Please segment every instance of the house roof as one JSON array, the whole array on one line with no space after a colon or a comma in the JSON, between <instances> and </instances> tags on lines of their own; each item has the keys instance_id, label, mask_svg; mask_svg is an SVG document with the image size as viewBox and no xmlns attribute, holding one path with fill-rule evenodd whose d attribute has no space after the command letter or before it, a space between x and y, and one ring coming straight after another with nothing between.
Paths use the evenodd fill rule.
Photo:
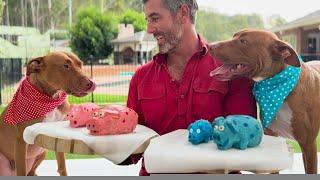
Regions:
<instances>
[{"instance_id":1,"label":"house roof","mask_svg":"<svg viewBox=\"0 0 320 180\"><path fill-rule=\"evenodd\" d=\"M38 29L30 27L14 26L4 26L0 25L0 35L31 35L35 34L39 35L40 33Z\"/></svg>"},{"instance_id":2,"label":"house roof","mask_svg":"<svg viewBox=\"0 0 320 180\"><path fill-rule=\"evenodd\" d=\"M287 30L296 28L305 26L314 25L320 25L320 10L318 10L314 12L305 16L288 23L271 29L271 31L275 32Z\"/></svg>"},{"instance_id":3,"label":"house roof","mask_svg":"<svg viewBox=\"0 0 320 180\"><path fill-rule=\"evenodd\" d=\"M20 47L14 45L2 38L0 38L0 45L1 43L0 50L0 58L18 58L25 57L24 49Z\"/></svg>"},{"instance_id":4,"label":"house roof","mask_svg":"<svg viewBox=\"0 0 320 180\"><path fill-rule=\"evenodd\" d=\"M150 34L145 32L145 31L141 31L136 33L132 36L127 37L111 40L111 42L112 44L117 43L121 43L134 42L151 41L155 41L155 38Z\"/></svg>"}]
</instances>

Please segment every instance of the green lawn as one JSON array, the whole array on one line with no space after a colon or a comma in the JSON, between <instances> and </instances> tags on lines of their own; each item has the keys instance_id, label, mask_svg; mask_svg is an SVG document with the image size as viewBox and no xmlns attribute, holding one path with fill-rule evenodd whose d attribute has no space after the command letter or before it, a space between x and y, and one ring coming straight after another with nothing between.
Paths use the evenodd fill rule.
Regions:
<instances>
[{"instance_id":1,"label":"green lawn","mask_svg":"<svg viewBox=\"0 0 320 180\"><path fill-rule=\"evenodd\" d=\"M84 155L74 154L70 154L66 153L66 159L86 159L97 158L101 158L101 156L93 155ZM56 159L55 154L53 151L48 151L48 153L46 155L46 159L49 160L54 160Z\"/></svg>"},{"instance_id":2,"label":"green lawn","mask_svg":"<svg viewBox=\"0 0 320 180\"><path fill-rule=\"evenodd\" d=\"M301 152L301 150L297 142L292 140L288 140L288 142L293 148L295 153ZM317 141L317 151L320 152L320 134L318 134Z\"/></svg>"},{"instance_id":3,"label":"green lawn","mask_svg":"<svg viewBox=\"0 0 320 180\"><path fill-rule=\"evenodd\" d=\"M121 95L112 95L98 94L94 94L93 96L90 94L84 97L78 98L80 97L69 96L68 99L71 104L77 104L87 102L92 102L92 98L93 99L95 103L100 104L113 103L120 104L124 104L127 100L127 96Z\"/></svg>"}]
</instances>

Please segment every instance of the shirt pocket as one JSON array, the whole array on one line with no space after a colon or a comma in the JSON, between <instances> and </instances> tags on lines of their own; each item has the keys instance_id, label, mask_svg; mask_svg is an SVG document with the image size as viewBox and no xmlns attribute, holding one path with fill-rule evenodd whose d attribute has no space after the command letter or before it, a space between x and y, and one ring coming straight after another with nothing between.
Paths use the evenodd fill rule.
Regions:
<instances>
[{"instance_id":1,"label":"shirt pocket","mask_svg":"<svg viewBox=\"0 0 320 180\"><path fill-rule=\"evenodd\" d=\"M199 119L204 118L202 119L212 120L212 118L214 118L223 114L223 108L224 98L228 91L228 83L226 82L214 81L212 82L199 82L194 84L193 87L193 111L194 117L195 119Z\"/></svg>"},{"instance_id":2,"label":"shirt pocket","mask_svg":"<svg viewBox=\"0 0 320 180\"><path fill-rule=\"evenodd\" d=\"M138 86L138 100L140 101L142 110L145 120L146 125L152 128L158 128L160 125L161 121L165 119L166 111L166 93L164 84L158 83L151 83L149 84L142 84Z\"/></svg>"}]
</instances>

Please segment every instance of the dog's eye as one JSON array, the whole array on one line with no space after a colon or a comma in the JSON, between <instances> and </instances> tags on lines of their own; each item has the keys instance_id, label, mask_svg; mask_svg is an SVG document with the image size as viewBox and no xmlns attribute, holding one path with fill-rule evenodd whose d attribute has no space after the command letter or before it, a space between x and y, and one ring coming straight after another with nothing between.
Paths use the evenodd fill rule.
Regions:
<instances>
[{"instance_id":1,"label":"dog's eye","mask_svg":"<svg viewBox=\"0 0 320 180\"><path fill-rule=\"evenodd\" d=\"M71 68L70 67L69 64L64 64L63 67L67 69Z\"/></svg>"},{"instance_id":2,"label":"dog's eye","mask_svg":"<svg viewBox=\"0 0 320 180\"><path fill-rule=\"evenodd\" d=\"M244 39L240 39L240 42L243 44L248 44L248 41Z\"/></svg>"}]
</instances>

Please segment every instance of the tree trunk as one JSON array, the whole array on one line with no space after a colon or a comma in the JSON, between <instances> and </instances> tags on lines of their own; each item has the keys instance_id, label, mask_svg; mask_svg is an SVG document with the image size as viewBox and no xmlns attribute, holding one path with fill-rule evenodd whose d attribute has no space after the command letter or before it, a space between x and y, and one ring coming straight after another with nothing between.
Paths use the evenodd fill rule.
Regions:
<instances>
[{"instance_id":1,"label":"tree trunk","mask_svg":"<svg viewBox=\"0 0 320 180\"><path fill-rule=\"evenodd\" d=\"M51 0L48 0L48 7L49 13L50 25L50 29L53 30L54 30L54 25L52 13L52 4Z\"/></svg>"},{"instance_id":2,"label":"tree trunk","mask_svg":"<svg viewBox=\"0 0 320 180\"><path fill-rule=\"evenodd\" d=\"M28 27L28 1L26 0L24 0L24 13L23 11L24 15L25 21L24 19L25 23L24 21L26 27L27 25Z\"/></svg>"},{"instance_id":3,"label":"tree trunk","mask_svg":"<svg viewBox=\"0 0 320 180\"><path fill-rule=\"evenodd\" d=\"M24 4L24 0L20 0L21 10L21 26L25 26L25 22L24 19L25 21L24 14L25 14L24 11L25 11Z\"/></svg>"},{"instance_id":4,"label":"tree trunk","mask_svg":"<svg viewBox=\"0 0 320 180\"><path fill-rule=\"evenodd\" d=\"M33 0L29 0L30 5L31 7L32 21L32 26L35 27L36 25L36 18L34 4Z\"/></svg>"},{"instance_id":5,"label":"tree trunk","mask_svg":"<svg viewBox=\"0 0 320 180\"><path fill-rule=\"evenodd\" d=\"M40 6L40 2L41 1L37 0L36 13L36 27L39 28L39 23L40 25L39 18L39 12Z\"/></svg>"},{"instance_id":6,"label":"tree trunk","mask_svg":"<svg viewBox=\"0 0 320 180\"><path fill-rule=\"evenodd\" d=\"M8 0L6 0L6 5L5 3L6 8L5 12L6 10L6 14L5 17L6 17L5 21L5 25L10 26L10 20L9 9L9 5Z\"/></svg>"}]
</instances>

